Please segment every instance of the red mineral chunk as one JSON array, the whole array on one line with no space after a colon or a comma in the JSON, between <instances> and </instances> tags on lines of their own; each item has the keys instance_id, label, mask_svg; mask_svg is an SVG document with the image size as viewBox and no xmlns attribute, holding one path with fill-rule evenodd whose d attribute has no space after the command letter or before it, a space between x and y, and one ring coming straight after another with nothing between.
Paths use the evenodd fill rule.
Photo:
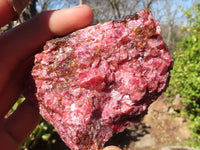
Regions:
<instances>
[{"instance_id":1,"label":"red mineral chunk","mask_svg":"<svg viewBox=\"0 0 200 150\"><path fill-rule=\"evenodd\" d=\"M150 11L146 9L125 18L121 21L111 21L106 23L88 27L84 29L77 31L62 38L47 41L43 51L35 56L35 64L32 70L32 75L36 89L26 92L27 97L34 94L37 101L41 115L54 126L65 143L73 150L96 150L101 149L106 141L116 132L121 132L128 126L139 121L147 112L148 106L166 89L169 79L169 72L172 67L173 60L169 51L162 38L160 27L158 21L154 20ZM33 87L33 84L29 85Z\"/></svg>"}]
</instances>

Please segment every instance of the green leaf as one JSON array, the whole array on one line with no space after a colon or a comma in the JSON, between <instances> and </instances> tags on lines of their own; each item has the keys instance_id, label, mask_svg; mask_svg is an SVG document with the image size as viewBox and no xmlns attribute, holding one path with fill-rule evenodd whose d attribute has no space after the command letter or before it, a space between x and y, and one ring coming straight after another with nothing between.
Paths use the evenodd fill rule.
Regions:
<instances>
[{"instance_id":1,"label":"green leaf","mask_svg":"<svg viewBox=\"0 0 200 150\"><path fill-rule=\"evenodd\" d=\"M191 133L193 137L192 141L190 141L191 146L195 147L200 148L200 4L196 5L194 10L189 10L185 11L185 15L189 18L188 27L184 27L188 33L183 35L182 41L177 44L178 48L173 54L175 60L174 64L173 71L171 71L171 78L167 92L167 95L172 97L178 94L182 97L182 102L184 102L186 106L186 108L183 113L185 114L187 118L189 118L190 123Z\"/></svg>"}]
</instances>

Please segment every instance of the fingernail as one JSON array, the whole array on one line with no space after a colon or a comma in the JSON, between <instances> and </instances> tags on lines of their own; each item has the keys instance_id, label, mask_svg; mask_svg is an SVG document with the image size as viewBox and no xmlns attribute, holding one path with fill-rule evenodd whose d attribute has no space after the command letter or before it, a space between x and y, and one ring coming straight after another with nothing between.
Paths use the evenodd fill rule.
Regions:
<instances>
[{"instance_id":1,"label":"fingernail","mask_svg":"<svg viewBox=\"0 0 200 150\"><path fill-rule=\"evenodd\" d=\"M12 5L15 12L17 12L18 15L20 15L24 8L28 5L29 1L30 0L9 0L9 1Z\"/></svg>"}]
</instances>

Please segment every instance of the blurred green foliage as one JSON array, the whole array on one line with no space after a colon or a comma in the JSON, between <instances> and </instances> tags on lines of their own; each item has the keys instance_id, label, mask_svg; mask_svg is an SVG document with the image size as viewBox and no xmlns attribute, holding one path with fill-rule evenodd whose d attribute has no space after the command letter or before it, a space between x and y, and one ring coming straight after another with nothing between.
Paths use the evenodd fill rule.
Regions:
<instances>
[{"instance_id":1,"label":"blurred green foliage","mask_svg":"<svg viewBox=\"0 0 200 150\"><path fill-rule=\"evenodd\" d=\"M40 123L28 138L24 142L21 148L21 150L35 150L39 148L37 147L41 147L42 144L45 144L45 147L48 146L47 150L48 149L52 149L52 143L53 145L56 141L56 137L55 139L54 133L56 133L56 131L52 125L46 121L44 120L43 119Z\"/></svg>"},{"instance_id":2,"label":"blurred green foliage","mask_svg":"<svg viewBox=\"0 0 200 150\"><path fill-rule=\"evenodd\" d=\"M176 94L180 94L182 98L182 102L185 103L186 107L183 111L189 121L191 131L193 138L190 142L190 145L194 147L200 148L200 4L199 4L197 5L196 5L194 10L189 10L185 11L185 15L186 15L189 21L188 22L188 26L183 28L183 36L182 41L178 43L178 48L174 53L174 59L175 59L173 71L171 73L171 78L168 90L167 91L168 96L172 97L176 95Z\"/></svg>"}]
</instances>

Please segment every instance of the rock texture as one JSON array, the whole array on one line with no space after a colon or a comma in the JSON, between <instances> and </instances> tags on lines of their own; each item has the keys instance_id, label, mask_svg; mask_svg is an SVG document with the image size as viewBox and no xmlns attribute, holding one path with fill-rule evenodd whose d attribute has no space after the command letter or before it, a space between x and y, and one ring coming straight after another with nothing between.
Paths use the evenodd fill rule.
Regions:
<instances>
[{"instance_id":1,"label":"rock texture","mask_svg":"<svg viewBox=\"0 0 200 150\"><path fill-rule=\"evenodd\" d=\"M65 37L48 41L44 47L44 51L35 56L35 64L32 71L35 87L33 91L33 85L27 88L26 96L34 98L34 95L41 114L44 118L54 125L63 140L72 150L101 149L106 141L111 137L113 133L122 131L128 126L139 121L146 114L148 106L166 89L169 78L169 72L172 67L172 58L162 38L159 23L153 19L151 12L146 9L125 18L121 21L112 21L102 24L95 25L75 32Z\"/></svg>"}]
</instances>

